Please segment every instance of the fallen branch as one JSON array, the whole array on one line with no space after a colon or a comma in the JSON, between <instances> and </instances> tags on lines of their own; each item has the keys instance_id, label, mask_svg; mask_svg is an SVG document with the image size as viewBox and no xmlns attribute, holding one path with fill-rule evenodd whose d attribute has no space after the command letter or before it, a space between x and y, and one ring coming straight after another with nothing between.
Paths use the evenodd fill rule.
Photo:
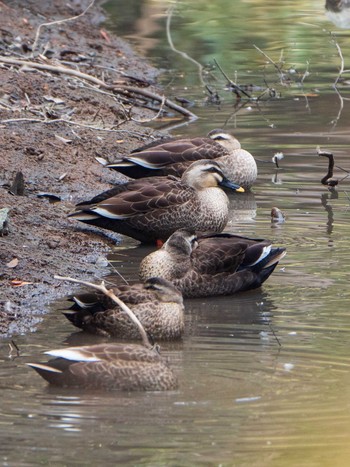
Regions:
<instances>
[{"instance_id":1,"label":"fallen branch","mask_svg":"<svg viewBox=\"0 0 350 467\"><path fill-rule=\"evenodd\" d=\"M108 84L96 77L79 71L75 69L68 68L63 66L43 64L25 60L21 60L9 57L0 56L0 63L4 63L22 66L27 66L35 69L42 70L73 76L79 79L87 81L105 89L112 91L117 94L129 96L132 94L142 96L160 103L172 110L177 112L192 120L199 118L187 109L183 108L167 98L156 93L140 88L132 86L122 85L116 86Z\"/></svg>"},{"instance_id":2,"label":"fallen branch","mask_svg":"<svg viewBox=\"0 0 350 467\"><path fill-rule=\"evenodd\" d=\"M54 278L59 280L66 281L79 284L84 285L99 291L103 293L117 304L129 317L138 328L140 332L143 344L146 348L151 348L152 346L149 340L146 332L141 323L135 315L127 305L114 294L113 289L108 290L105 286L104 280L100 285L85 281L63 276L55 275Z\"/></svg>"},{"instance_id":3,"label":"fallen branch","mask_svg":"<svg viewBox=\"0 0 350 467\"><path fill-rule=\"evenodd\" d=\"M26 123L35 123L48 124L63 123L77 126L99 131L114 132L121 133L119 132L125 133L139 137L143 137L143 134L135 132L131 132L127 130L108 128L99 127L78 122L61 118L59 119L50 119L52 120L47 119L25 118L15 118L13 119L8 119L0 120L0 124L19 123L19 122Z\"/></svg>"}]
</instances>

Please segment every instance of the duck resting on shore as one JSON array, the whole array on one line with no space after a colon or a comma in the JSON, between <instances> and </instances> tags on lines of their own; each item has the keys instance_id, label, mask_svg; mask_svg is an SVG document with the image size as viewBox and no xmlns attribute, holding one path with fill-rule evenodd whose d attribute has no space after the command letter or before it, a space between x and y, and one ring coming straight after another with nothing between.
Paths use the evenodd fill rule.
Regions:
<instances>
[{"instance_id":1,"label":"duck resting on shore","mask_svg":"<svg viewBox=\"0 0 350 467\"><path fill-rule=\"evenodd\" d=\"M228 206L229 202L226 194L221 187L226 187L236 191L245 191L240 186L227 180L218 164L214 161L208 160L201 160L193 163L187 168L180 179L172 176L164 177L150 177L131 181L125 184L119 185L95 197L89 201L78 204L76 210L68 216L77 220L123 234L145 243L153 243L159 240L165 240L175 231L181 228L188 228L201 232L221 232L227 224L228 218Z\"/></svg>"},{"instance_id":2,"label":"duck resting on shore","mask_svg":"<svg viewBox=\"0 0 350 467\"><path fill-rule=\"evenodd\" d=\"M206 137L184 138L173 138L157 141L136 149L129 155L123 157L106 166L114 169L132 178L137 178L164 175L174 175L180 177L193 161L205 159L214 160L218 163L226 178L246 189L250 188L254 183L257 177L257 166L254 157L247 151L241 148L239 141L229 133L221 129L216 129L209 132Z\"/></svg>"}]
</instances>

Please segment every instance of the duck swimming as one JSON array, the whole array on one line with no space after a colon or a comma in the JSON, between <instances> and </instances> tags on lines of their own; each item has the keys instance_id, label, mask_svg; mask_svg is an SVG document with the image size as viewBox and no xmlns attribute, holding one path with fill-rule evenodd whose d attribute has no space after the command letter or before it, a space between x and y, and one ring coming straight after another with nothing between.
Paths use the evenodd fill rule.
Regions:
<instances>
[{"instance_id":1,"label":"duck swimming","mask_svg":"<svg viewBox=\"0 0 350 467\"><path fill-rule=\"evenodd\" d=\"M113 291L132 311L142 324L147 334L155 340L171 340L180 338L184 330L184 308L182 294L169 281L159 278L150 278L143 283L113 287ZM74 304L69 311L64 313L72 324L88 332L105 336L126 339L140 339L140 333L138 329L126 314L109 298L104 294L94 292L73 297Z\"/></svg>"},{"instance_id":2,"label":"duck swimming","mask_svg":"<svg viewBox=\"0 0 350 467\"><path fill-rule=\"evenodd\" d=\"M193 231L182 229L172 234L162 248L148 255L141 261L139 273L142 280L155 275L165 278L174 284L182 293L184 297L202 297L220 295L227 295L259 287L271 274L280 260L286 255L285 248L272 247L271 241L251 239L224 233L220 234L197 237Z\"/></svg>"},{"instance_id":3,"label":"duck swimming","mask_svg":"<svg viewBox=\"0 0 350 467\"><path fill-rule=\"evenodd\" d=\"M208 160L201 160L193 163L187 168L180 179L172 176L164 177L150 177L131 181L125 184L117 186L95 197L89 201L78 204L76 210L68 216L83 222L124 234L144 243L153 243L158 240L165 240L175 231L181 228L188 228L202 232L221 232L226 225L228 218L228 199L221 187L227 187L235 191L245 191L241 187L227 180L218 164L214 161Z\"/></svg>"},{"instance_id":4,"label":"duck swimming","mask_svg":"<svg viewBox=\"0 0 350 467\"><path fill-rule=\"evenodd\" d=\"M175 389L178 385L177 379L166 360L162 358L156 346L152 348L134 344L115 344L110 343L87 346L75 347L67 347L62 349L52 350L44 353L57 358L45 363L28 363L36 372L52 385L64 387L76 387L80 389L96 389L133 391L137 390L150 391L155 391Z\"/></svg>"},{"instance_id":5,"label":"duck swimming","mask_svg":"<svg viewBox=\"0 0 350 467\"><path fill-rule=\"evenodd\" d=\"M132 178L138 178L159 175L170 175L181 176L191 163L197 160L206 159L214 160L218 163L226 178L246 189L250 189L257 177L257 166L254 157L247 151L241 148L241 144L235 137L221 129L214 129L206 137L186 138L175 138L158 141L134 150L130 154L106 166L112 168Z\"/></svg>"}]
</instances>

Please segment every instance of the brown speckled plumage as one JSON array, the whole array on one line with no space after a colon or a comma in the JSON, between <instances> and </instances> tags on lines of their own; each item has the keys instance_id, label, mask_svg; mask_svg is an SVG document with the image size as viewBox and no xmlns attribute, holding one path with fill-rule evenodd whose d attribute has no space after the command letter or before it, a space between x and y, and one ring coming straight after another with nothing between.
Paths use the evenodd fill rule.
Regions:
<instances>
[{"instance_id":1,"label":"brown speckled plumage","mask_svg":"<svg viewBox=\"0 0 350 467\"><path fill-rule=\"evenodd\" d=\"M207 137L183 138L176 138L158 141L134 150L129 156L124 157L107 166L133 178L147 177L157 175L170 175L181 176L192 162L203 159L215 160L220 166L225 176L231 181L240 185L244 188L251 188L257 177L257 167L253 156L247 151L241 148L239 141L228 133L220 129L215 129L208 133Z\"/></svg>"},{"instance_id":2,"label":"brown speckled plumage","mask_svg":"<svg viewBox=\"0 0 350 467\"><path fill-rule=\"evenodd\" d=\"M165 240L176 230L182 228L189 228L204 232L221 232L226 225L228 217L228 198L219 185L225 186L237 191L243 191L238 186L231 183L224 176L218 164L212 161L196 161L184 173L181 179L170 177L155 177L136 180L114 188L94 198L88 202L81 203L70 216L78 220L127 235L145 243L152 243L159 239Z\"/></svg>"},{"instance_id":3,"label":"brown speckled plumage","mask_svg":"<svg viewBox=\"0 0 350 467\"><path fill-rule=\"evenodd\" d=\"M165 360L160 355L157 348L149 349L141 345L125 344L100 344L96 345L66 348L45 352L50 356L58 357L46 363L28 363L34 369L46 380L51 384L66 387L77 387L84 389L122 390L128 391L141 390L155 391L175 389L177 385L177 379Z\"/></svg>"},{"instance_id":4,"label":"brown speckled plumage","mask_svg":"<svg viewBox=\"0 0 350 467\"><path fill-rule=\"evenodd\" d=\"M182 295L170 282L160 278L150 278L143 284L124 285L112 288L114 292L131 310L140 321L148 335L156 340L171 340L178 339L182 336L184 328L184 308ZM63 314L76 326L88 332L105 336L126 339L140 339L140 333L138 329L126 314L110 299L103 294L91 293L74 297L75 304L71 309Z\"/></svg>"},{"instance_id":5,"label":"brown speckled plumage","mask_svg":"<svg viewBox=\"0 0 350 467\"><path fill-rule=\"evenodd\" d=\"M207 236L197 238L191 231L179 230L171 236L162 248L145 257L140 264L140 277L144 280L151 275L161 276L172 282L182 293L184 297L200 297L216 295L226 295L258 287L270 276L279 261L285 254L285 248L271 248L271 242L264 240L257 240L226 234Z\"/></svg>"}]
</instances>

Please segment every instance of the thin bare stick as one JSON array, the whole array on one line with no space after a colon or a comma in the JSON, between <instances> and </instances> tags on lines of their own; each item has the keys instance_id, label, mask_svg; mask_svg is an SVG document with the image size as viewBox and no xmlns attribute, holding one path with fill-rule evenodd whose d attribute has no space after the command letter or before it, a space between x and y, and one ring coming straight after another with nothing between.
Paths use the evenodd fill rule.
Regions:
<instances>
[{"instance_id":1,"label":"thin bare stick","mask_svg":"<svg viewBox=\"0 0 350 467\"><path fill-rule=\"evenodd\" d=\"M87 11L94 5L95 1L96 0L92 0L92 1L83 12L78 15L64 19L54 21L40 24L38 28L37 29L34 42L32 48L32 55L33 55L37 47L41 29L43 27L48 27L53 25L60 24L66 22L75 20L81 17L86 14Z\"/></svg>"},{"instance_id":2,"label":"thin bare stick","mask_svg":"<svg viewBox=\"0 0 350 467\"><path fill-rule=\"evenodd\" d=\"M75 69L57 65L52 65L39 63L31 61L16 59L16 58L0 56L0 62L22 66L26 66L31 68L69 75L74 76L78 78L92 82L97 85L108 89L113 89L113 86L109 86L108 84L101 80L93 76L79 71Z\"/></svg>"},{"instance_id":3,"label":"thin bare stick","mask_svg":"<svg viewBox=\"0 0 350 467\"><path fill-rule=\"evenodd\" d=\"M133 137L145 139L145 134L133 131L126 130L120 129L106 128L94 126L70 120L62 119L57 119L49 120L45 119L25 118L16 118L12 119L8 119L0 120L0 125L5 124L17 123L20 122L24 123L45 124L64 123L69 125L73 125L81 127L90 129L96 131L101 131L119 133L125 133Z\"/></svg>"},{"instance_id":4,"label":"thin bare stick","mask_svg":"<svg viewBox=\"0 0 350 467\"><path fill-rule=\"evenodd\" d=\"M341 61L341 64L339 72L337 77L334 83L334 87L336 87L339 80L344 71L344 58L340 47L338 43L335 38L333 38Z\"/></svg>"},{"instance_id":5,"label":"thin bare stick","mask_svg":"<svg viewBox=\"0 0 350 467\"><path fill-rule=\"evenodd\" d=\"M16 357L20 357L20 350L18 346L17 345L14 340L10 340L12 341L8 343L10 351L9 353L9 357L14 360ZM16 353L16 356L14 357L12 356L14 349Z\"/></svg>"},{"instance_id":6,"label":"thin bare stick","mask_svg":"<svg viewBox=\"0 0 350 467\"><path fill-rule=\"evenodd\" d=\"M269 322L269 326L271 331L277 342L280 348L282 346L280 341L275 332L271 324Z\"/></svg>"},{"instance_id":7,"label":"thin bare stick","mask_svg":"<svg viewBox=\"0 0 350 467\"><path fill-rule=\"evenodd\" d=\"M283 85L284 80L284 76L281 67L277 65L277 63L272 60L266 53L257 46L254 43L253 45L257 51L261 53L276 69L280 77L281 82Z\"/></svg>"},{"instance_id":8,"label":"thin bare stick","mask_svg":"<svg viewBox=\"0 0 350 467\"><path fill-rule=\"evenodd\" d=\"M235 90L240 92L250 99L251 97L249 94L242 89L235 83L230 79L224 71L219 64L216 59L214 59L214 63L225 78L230 86L234 88L234 90Z\"/></svg>"},{"instance_id":9,"label":"thin bare stick","mask_svg":"<svg viewBox=\"0 0 350 467\"><path fill-rule=\"evenodd\" d=\"M171 35L171 31L170 29L172 16L175 8L174 6L169 8L168 13L166 24L166 29L167 39L171 49L176 53L180 55L187 60L191 61L193 63L198 67L199 71L199 77L202 85L205 86L205 83L203 79L203 66L197 61L191 57L185 52L179 50L174 46Z\"/></svg>"},{"instance_id":10,"label":"thin bare stick","mask_svg":"<svg viewBox=\"0 0 350 467\"><path fill-rule=\"evenodd\" d=\"M155 120L160 116L163 111L164 106L165 102L165 96L163 96L163 99L160 106L159 110L155 116L151 118L147 119L135 119L134 117L130 116L130 119L135 122L138 123L147 123Z\"/></svg>"},{"instance_id":11,"label":"thin bare stick","mask_svg":"<svg viewBox=\"0 0 350 467\"><path fill-rule=\"evenodd\" d=\"M71 125L73 125L99 131L114 132L126 132L126 130L115 129L111 128L104 128L86 124L74 121L63 119L56 119L48 120L44 119L26 118L16 118L10 119L0 120L0 124L16 123L19 122L51 124L58 123L65 123Z\"/></svg>"},{"instance_id":12,"label":"thin bare stick","mask_svg":"<svg viewBox=\"0 0 350 467\"><path fill-rule=\"evenodd\" d=\"M135 315L127 305L114 294L112 289L108 291L103 280L100 285L85 281L63 276L55 275L54 278L58 280L67 281L87 286L103 293L117 304L129 317L138 328L140 332L142 339L143 345L148 348L151 348L152 346L149 340L146 332L141 323Z\"/></svg>"},{"instance_id":13,"label":"thin bare stick","mask_svg":"<svg viewBox=\"0 0 350 467\"><path fill-rule=\"evenodd\" d=\"M35 69L44 70L67 75L73 76L79 79L93 83L103 88L129 97L132 93L162 103L164 99L164 106L179 113L192 120L196 120L198 117L187 109L183 108L167 98L156 93L140 88L132 86L122 85L116 86L110 85L99 79L91 75L81 72L77 70L61 66L55 65L42 64L31 61L21 60L8 57L0 56L0 63L5 63L23 66L27 66Z\"/></svg>"},{"instance_id":14,"label":"thin bare stick","mask_svg":"<svg viewBox=\"0 0 350 467\"><path fill-rule=\"evenodd\" d=\"M146 89L122 85L124 86L111 87L110 89L119 94L123 94L128 96L132 93L140 95L156 101L162 104L164 96L155 93L147 90ZM198 119L198 117L187 109L183 108L167 98L164 99L164 105L172 110L176 111L192 120Z\"/></svg>"}]
</instances>

